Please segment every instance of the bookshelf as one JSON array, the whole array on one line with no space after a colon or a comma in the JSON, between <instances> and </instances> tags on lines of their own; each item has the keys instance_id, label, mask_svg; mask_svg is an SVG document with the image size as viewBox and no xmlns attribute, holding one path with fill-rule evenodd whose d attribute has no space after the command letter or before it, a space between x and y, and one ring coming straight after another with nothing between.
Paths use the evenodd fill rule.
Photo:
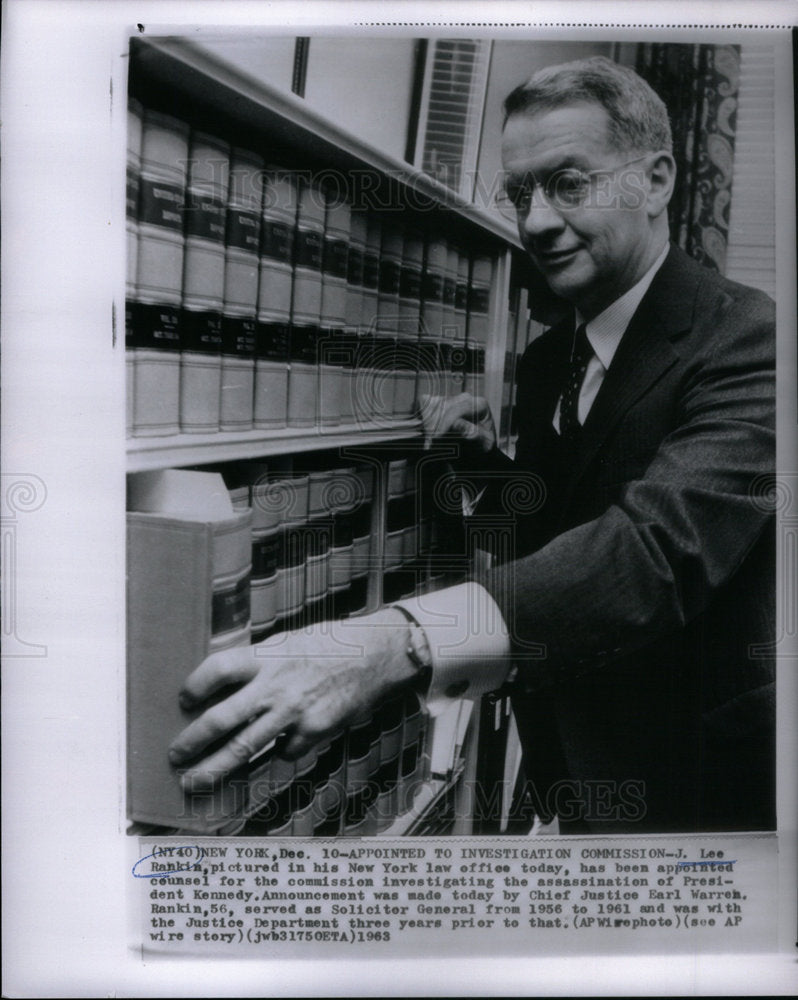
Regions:
<instances>
[{"instance_id":1,"label":"bookshelf","mask_svg":"<svg viewBox=\"0 0 798 1000\"><path fill-rule=\"evenodd\" d=\"M447 279L449 318L453 319L458 258L450 256L452 245L460 249L460 266L465 258L469 304L478 280L482 283L478 317L469 310L469 329L483 328L482 341L468 341L468 351L482 350L479 369L463 368L459 378L446 360L466 338L448 341L443 325L431 370L451 392L465 388L466 372L476 372L498 423L505 389L505 357L516 328L508 329L513 257L519 247L517 235L502 217L471 203L426 174L348 134L311 109L299 98L269 87L195 43L174 37L132 41L129 84L130 95L155 114L185 123L190 137L182 140L191 156L184 184L210 199L217 196L198 187L203 179L194 159L198 143L221 150L229 168L237 146L253 152L260 164L277 163L297 177L342 178L368 204L369 218L380 217L384 251L392 223L420 232L425 264L418 257L419 281L426 280L435 249L434 234L445 233L450 250ZM401 390L395 353L380 368L374 346L363 355L363 330L356 341L340 341L354 356L348 367L358 371L356 359L371 358L376 383L388 384L395 401L381 412L342 412L325 425L321 404L315 398L316 418L295 407L295 425L247 426L234 430L182 426L183 398L177 428L134 430L127 442L127 470L133 482L138 474L176 469L231 468L237 463L295 461L327 455L343 466L361 458L373 468L372 545L364 611L374 610L384 602L383 584L391 461L419 451L421 422L397 401ZM429 774L409 808L387 825L363 828L365 832L398 835L435 828L436 809L450 810L452 833L471 834L472 793L468 786L476 775L480 705L475 704L460 760L444 776ZM420 364L405 363L405 385L422 392L425 305L418 292L422 334L410 340ZM207 355L191 355L192 395L208 376ZM433 583L429 554L413 561L413 571L424 575L419 587ZM321 361L317 372L310 364L305 385L323 393ZM249 819L217 830L223 833L248 829ZM193 282L199 302L209 283ZM299 835L295 820L280 830ZM290 328L294 329L297 310L295 293ZM205 243L208 260L220 252ZM178 315L181 300L173 297L171 309ZM379 344L379 327L367 332ZM290 370L303 368L292 354ZM183 310L199 307L186 303L184 278ZM128 277L128 299L136 279ZM185 351L179 378L185 379ZM312 182L299 179L300 192ZM394 332L394 344L401 344L402 334ZM346 832L345 819L341 819L338 832ZM406 529L415 539L418 526ZM380 309L385 288L379 284Z\"/></svg>"},{"instance_id":2,"label":"bookshelf","mask_svg":"<svg viewBox=\"0 0 798 1000\"><path fill-rule=\"evenodd\" d=\"M369 425L342 430L318 428L307 429L279 428L269 431L219 432L201 435L178 434L164 437L129 439L127 451L127 469L129 473L180 466L212 464L256 457L286 455L323 449L335 449L370 444L375 445L418 437L421 424L417 419L393 423L387 426Z\"/></svg>"}]
</instances>

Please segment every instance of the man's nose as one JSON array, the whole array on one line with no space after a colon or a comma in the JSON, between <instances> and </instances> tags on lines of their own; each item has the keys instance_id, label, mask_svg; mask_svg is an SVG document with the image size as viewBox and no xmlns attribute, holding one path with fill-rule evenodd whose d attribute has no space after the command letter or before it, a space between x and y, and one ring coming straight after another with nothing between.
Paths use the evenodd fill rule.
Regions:
<instances>
[{"instance_id":1,"label":"man's nose","mask_svg":"<svg viewBox=\"0 0 798 1000\"><path fill-rule=\"evenodd\" d=\"M532 193L531 203L525 217L519 220L520 233L522 237L526 236L535 238L545 234L560 231L566 226L562 215L555 209L551 205L538 187L536 186Z\"/></svg>"}]
</instances>

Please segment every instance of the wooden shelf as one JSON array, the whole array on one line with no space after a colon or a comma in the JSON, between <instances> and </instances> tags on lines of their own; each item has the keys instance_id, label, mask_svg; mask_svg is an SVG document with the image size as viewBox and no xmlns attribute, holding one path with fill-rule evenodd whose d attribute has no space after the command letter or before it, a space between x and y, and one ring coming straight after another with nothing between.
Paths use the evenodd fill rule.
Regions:
<instances>
[{"instance_id":1,"label":"wooden shelf","mask_svg":"<svg viewBox=\"0 0 798 1000\"><path fill-rule=\"evenodd\" d=\"M137 472L164 468L200 465L341 447L378 444L421 436L421 420L413 419L388 424L362 425L355 424L329 428L285 428L239 432L203 434L182 434L173 436L132 438L127 441L127 472Z\"/></svg>"},{"instance_id":2,"label":"wooden shelf","mask_svg":"<svg viewBox=\"0 0 798 1000\"><path fill-rule=\"evenodd\" d=\"M369 169L405 191L409 204L423 212L438 208L450 212L468 228L476 227L495 244L520 246L517 230L498 214L482 209L422 171L374 147L330 122L295 95L271 87L194 43L179 38L166 37L157 39L134 39L131 51L134 74L145 78L157 89L180 95L190 104L200 103L219 119L249 131L250 135L267 135L278 148L298 150L307 155L308 163L323 164L325 169L358 170Z\"/></svg>"}]
</instances>

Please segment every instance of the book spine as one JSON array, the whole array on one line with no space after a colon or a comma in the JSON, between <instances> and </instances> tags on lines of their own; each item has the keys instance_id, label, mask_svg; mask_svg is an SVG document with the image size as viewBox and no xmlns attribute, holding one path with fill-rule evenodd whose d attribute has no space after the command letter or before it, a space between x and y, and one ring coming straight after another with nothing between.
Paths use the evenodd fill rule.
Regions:
<instances>
[{"instance_id":1,"label":"book spine","mask_svg":"<svg viewBox=\"0 0 798 1000\"><path fill-rule=\"evenodd\" d=\"M397 369L399 381L396 399L396 416L400 419L407 419L413 416L417 406L417 373L419 369L419 334L423 253L423 242L417 230L407 229L403 243L399 301L400 328L397 349Z\"/></svg>"},{"instance_id":2,"label":"book spine","mask_svg":"<svg viewBox=\"0 0 798 1000\"><path fill-rule=\"evenodd\" d=\"M446 245L446 251L444 262L443 302L443 321L442 330L445 337L455 340L462 336L458 330L456 306L457 272L459 254L457 248L449 241Z\"/></svg>"},{"instance_id":3,"label":"book spine","mask_svg":"<svg viewBox=\"0 0 798 1000\"><path fill-rule=\"evenodd\" d=\"M345 324L348 333L355 335L359 332L363 316L364 274L364 258L365 254L368 222L368 214L365 209L353 206L350 215L350 226L349 249L347 263L347 290Z\"/></svg>"},{"instance_id":4,"label":"book spine","mask_svg":"<svg viewBox=\"0 0 798 1000\"><path fill-rule=\"evenodd\" d=\"M185 250L182 297L184 332L182 345L180 383L180 430L189 433L207 433L219 430L221 387L222 310L224 295L225 261L225 226L229 181L229 147L215 137L194 131L191 138L185 221Z\"/></svg>"},{"instance_id":5,"label":"book spine","mask_svg":"<svg viewBox=\"0 0 798 1000\"><path fill-rule=\"evenodd\" d=\"M334 427L344 422L345 392L348 388L347 361L344 339L347 317L348 281L348 262L351 222L351 207L331 188L325 191L326 208L325 231L322 264L321 332L319 362L319 419L321 427Z\"/></svg>"},{"instance_id":6,"label":"book spine","mask_svg":"<svg viewBox=\"0 0 798 1000\"><path fill-rule=\"evenodd\" d=\"M434 342L439 340L443 335L444 305L444 289L446 252L446 245L441 239L428 235L426 245L424 269L422 284L422 317L425 336Z\"/></svg>"},{"instance_id":7,"label":"book spine","mask_svg":"<svg viewBox=\"0 0 798 1000\"><path fill-rule=\"evenodd\" d=\"M361 302L362 309L360 321L361 330L375 333L377 329L380 274L380 261L382 225L380 217L372 211L367 216L366 242L363 263L363 294Z\"/></svg>"},{"instance_id":8,"label":"book spine","mask_svg":"<svg viewBox=\"0 0 798 1000\"><path fill-rule=\"evenodd\" d=\"M469 269L470 265L468 254L460 252L457 259L457 275L455 297L455 321L457 328L457 339L463 339L468 337L468 322Z\"/></svg>"},{"instance_id":9,"label":"book spine","mask_svg":"<svg viewBox=\"0 0 798 1000\"><path fill-rule=\"evenodd\" d=\"M249 644L251 628L251 511L241 511L232 519L214 526L213 539L213 563L211 633L209 644L210 652L236 645Z\"/></svg>"},{"instance_id":10,"label":"book spine","mask_svg":"<svg viewBox=\"0 0 798 1000\"><path fill-rule=\"evenodd\" d=\"M253 426L253 416L261 214L263 162L256 154L235 148L231 156L230 179L227 211L221 370L220 431L250 430Z\"/></svg>"},{"instance_id":11,"label":"book spine","mask_svg":"<svg viewBox=\"0 0 798 1000\"><path fill-rule=\"evenodd\" d=\"M374 418L378 408L377 397L379 370L377 366L379 359L377 335L378 327L378 304L380 272L381 219L373 212L368 212L367 217L366 242L363 259L360 333L357 345L356 382L353 400L355 421L369 424Z\"/></svg>"},{"instance_id":12,"label":"book spine","mask_svg":"<svg viewBox=\"0 0 798 1000\"><path fill-rule=\"evenodd\" d=\"M378 297L378 329L380 340L379 356L380 362L379 391L377 395L377 416L383 421L391 421L397 416L397 407L401 401L399 390L400 379L397 368L397 344L400 326L399 294L400 290L402 256L404 237L403 227L393 217L385 219L382 224Z\"/></svg>"},{"instance_id":13,"label":"book spine","mask_svg":"<svg viewBox=\"0 0 798 1000\"><path fill-rule=\"evenodd\" d=\"M260 429L285 427L287 422L291 306L293 285L293 249L298 197L296 177L288 171L272 166L265 171L263 192L258 299L258 324L256 334L256 353L254 407L254 426Z\"/></svg>"},{"instance_id":14,"label":"book spine","mask_svg":"<svg viewBox=\"0 0 798 1000\"><path fill-rule=\"evenodd\" d=\"M488 341L488 322L492 273L492 262L490 257L484 256L475 256L472 265L472 274L468 300L468 331L469 339L475 344L486 346Z\"/></svg>"},{"instance_id":15,"label":"book spine","mask_svg":"<svg viewBox=\"0 0 798 1000\"><path fill-rule=\"evenodd\" d=\"M306 553L305 574L305 605L304 624L309 625L318 624L330 618L329 586L330 574L330 555L332 543L332 519L328 514L310 519L305 530L305 549Z\"/></svg>"},{"instance_id":16,"label":"book spine","mask_svg":"<svg viewBox=\"0 0 798 1000\"><path fill-rule=\"evenodd\" d=\"M183 219L188 153L188 125L172 117L145 109L142 122L141 161L138 207L137 295L130 315L131 347L134 357L133 436L155 436L176 434L180 430L179 413L180 358L181 345L180 314L184 253Z\"/></svg>"},{"instance_id":17,"label":"book spine","mask_svg":"<svg viewBox=\"0 0 798 1000\"><path fill-rule=\"evenodd\" d=\"M350 215L350 234L347 264L347 291L345 321L344 360L344 386L342 400L342 423L349 424L355 421L364 409L356 394L361 390L362 377L358 368L358 336L362 332L361 323L363 311L364 281L364 264L367 230L367 214L364 209L353 206Z\"/></svg>"},{"instance_id":18,"label":"book spine","mask_svg":"<svg viewBox=\"0 0 798 1000\"><path fill-rule=\"evenodd\" d=\"M294 248L294 279L291 318L288 402L288 426L301 427L316 426L318 418L318 343L320 334L322 281L322 261L324 237L325 203L323 191L317 184L305 180L301 182Z\"/></svg>"},{"instance_id":19,"label":"book spine","mask_svg":"<svg viewBox=\"0 0 798 1000\"><path fill-rule=\"evenodd\" d=\"M362 464L356 467L356 476L359 482L359 488L356 493L356 502L352 512L353 549L352 554L352 581L350 595L350 613L354 614L364 611L367 605L369 572L372 568L372 507L374 499L374 469L369 465Z\"/></svg>"}]
</instances>

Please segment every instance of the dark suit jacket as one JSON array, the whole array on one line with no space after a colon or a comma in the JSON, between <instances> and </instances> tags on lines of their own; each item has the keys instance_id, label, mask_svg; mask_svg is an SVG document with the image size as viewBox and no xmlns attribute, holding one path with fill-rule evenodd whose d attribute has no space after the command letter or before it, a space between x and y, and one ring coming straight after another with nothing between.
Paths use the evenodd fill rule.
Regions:
<instances>
[{"instance_id":1,"label":"dark suit jacket","mask_svg":"<svg viewBox=\"0 0 798 1000\"><path fill-rule=\"evenodd\" d=\"M518 439L514 464L495 451L489 461L494 474L521 476L526 509L521 512L505 482L505 506L495 500L471 525L511 513L514 558L482 579L503 610L521 666L514 698L530 789L541 813L558 812L564 831L618 832L774 829L774 643L775 535L767 495L775 469L774 308L768 296L717 276L673 247L630 323L584 425L574 454L565 454L551 423L570 351L572 322L551 329L531 345L521 361L517 387Z\"/></svg>"}]
</instances>

